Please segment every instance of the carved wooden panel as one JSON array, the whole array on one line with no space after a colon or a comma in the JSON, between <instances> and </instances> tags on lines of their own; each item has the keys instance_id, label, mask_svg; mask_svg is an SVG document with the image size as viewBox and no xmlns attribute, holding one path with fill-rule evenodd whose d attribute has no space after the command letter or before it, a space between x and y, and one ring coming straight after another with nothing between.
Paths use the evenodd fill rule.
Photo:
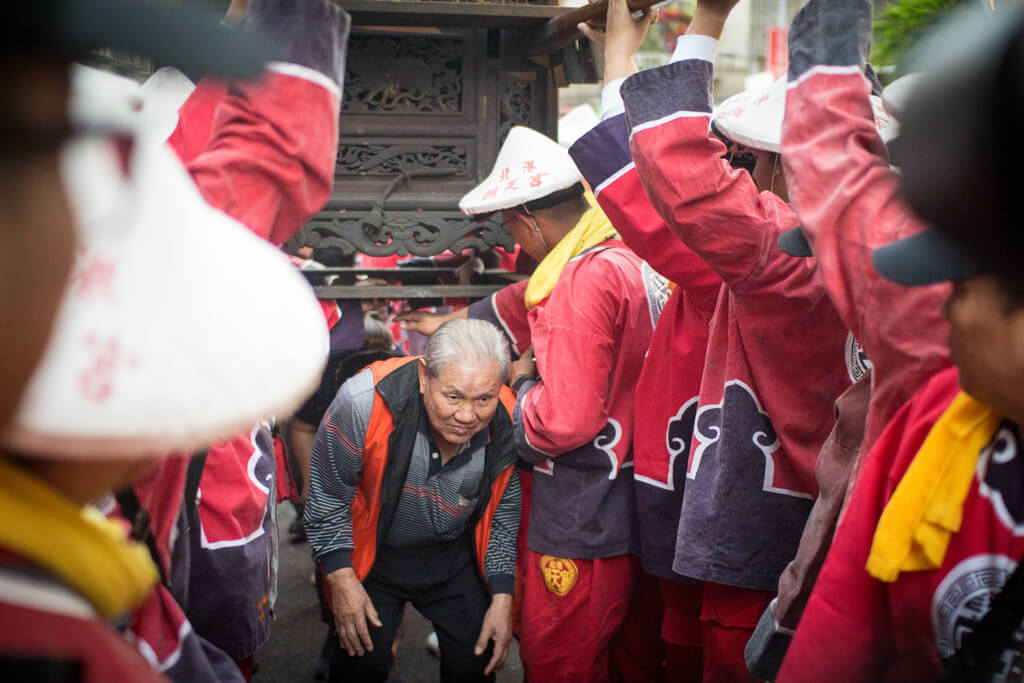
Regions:
<instances>
[{"instance_id":1,"label":"carved wooden panel","mask_svg":"<svg viewBox=\"0 0 1024 683\"><path fill-rule=\"evenodd\" d=\"M527 125L552 134L555 121L555 92L546 70L513 56L517 30L441 25L414 32L392 28L354 27L350 39L334 188L328 204L305 226L288 247L338 247L348 254L433 256L447 250L513 248L513 241L497 219L477 224L458 211L458 200L487 175L508 130L514 125Z\"/></svg>"},{"instance_id":2,"label":"carved wooden panel","mask_svg":"<svg viewBox=\"0 0 1024 683\"><path fill-rule=\"evenodd\" d=\"M412 144L340 144L336 167L336 176L392 175L411 172L415 174L428 169L441 170L450 169L454 176L465 177L468 173L469 146L465 144L432 145L410 143Z\"/></svg>"},{"instance_id":3,"label":"carved wooden panel","mask_svg":"<svg viewBox=\"0 0 1024 683\"><path fill-rule=\"evenodd\" d=\"M344 92L343 112L458 114L463 111L463 78L462 63L465 45L461 39L442 37L401 37L354 33L350 36Z\"/></svg>"},{"instance_id":4,"label":"carved wooden panel","mask_svg":"<svg viewBox=\"0 0 1024 683\"><path fill-rule=\"evenodd\" d=\"M533 83L516 79L506 79L501 82L501 90L499 94L499 128L498 135L499 145L503 143L508 132L514 125L521 125L530 126L533 120Z\"/></svg>"},{"instance_id":5,"label":"carved wooden panel","mask_svg":"<svg viewBox=\"0 0 1024 683\"><path fill-rule=\"evenodd\" d=\"M293 241L295 247L338 247L348 255L356 251L375 256L401 255L430 256L449 250L458 252L468 248L485 251L500 245L511 250L515 246L512 238L496 218L480 224L457 212L390 211L385 214L371 211L362 213L321 214L305 225Z\"/></svg>"}]
</instances>

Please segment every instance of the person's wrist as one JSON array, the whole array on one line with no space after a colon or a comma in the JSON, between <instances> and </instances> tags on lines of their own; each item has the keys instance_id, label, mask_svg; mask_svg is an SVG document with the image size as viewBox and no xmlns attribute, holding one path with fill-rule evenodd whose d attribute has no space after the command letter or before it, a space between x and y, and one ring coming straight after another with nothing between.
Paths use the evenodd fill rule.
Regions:
<instances>
[{"instance_id":1,"label":"person's wrist","mask_svg":"<svg viewBox=\"0 0 1024 683\"><path fill-rule=\"evenodd\" d=\"M535 379L532 373L520 373L513 378L509 385L516 394L524 382Z\"/></svg>"}]
</instances>

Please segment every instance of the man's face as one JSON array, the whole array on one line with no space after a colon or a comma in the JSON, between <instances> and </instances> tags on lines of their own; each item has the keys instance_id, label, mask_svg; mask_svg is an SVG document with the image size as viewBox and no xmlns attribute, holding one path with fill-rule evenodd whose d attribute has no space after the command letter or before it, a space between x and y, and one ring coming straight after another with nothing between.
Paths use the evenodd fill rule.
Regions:
<instances>
[{"instance_id":1,"label":"man's face","mask_svg":"<svg viewBox=\"0 0 1024 683\"><path fill-rule=\"evenodd\" d=\"M1024 309L1009 310L1006 295L996 279L989 275L981 275L954 283L953 290L944 307L944 314L950 324L949 343L951 358L960 371L960 383L964 391L1002 415L1018 421L1024 417L1024 396L1019 389L1024 383Z\"/></svg>"},{"instance_id":2,"label":"man's face","mask_svg":"<svg viewBox=\"0 0 1024 683\"><path fill-rule=\"evenodd\" d=\"M517 244L529 255L535 260L539 262L546 256L549 250L538 234L539 230L536 224L535 220L513 209L502 210L502 222Z\"/></svg>"},{"instance_id":3,"label":"man's face","mask_svg":"<svg viewBox=\"0 0 1024 683\"><path fill-rule=\"evenodd\" d=\"M421 359L419 363L420 389L433 437L439 448L452 447L456 450L489 424L498 407L502 379L498 362L480 364L448 363L437 377L429 377L425 362Z\"/></svg>"}]
</instances>

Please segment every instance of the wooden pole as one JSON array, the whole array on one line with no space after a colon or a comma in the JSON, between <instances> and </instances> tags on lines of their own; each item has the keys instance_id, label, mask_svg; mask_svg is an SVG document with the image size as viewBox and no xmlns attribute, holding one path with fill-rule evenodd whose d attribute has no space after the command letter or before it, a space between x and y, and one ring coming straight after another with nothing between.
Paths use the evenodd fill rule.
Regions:
<instances>
[{"instance_id":1,"label":"wooden pole","mask_svg":"<svg viewBox=\"0 0 1024 683\"><path fill-rule=\"evenodd\" d=\"M582 37L576 24L587 23L596 27L604 27L608 8L608 0L599 0L590 4L573 10L549 20L541 26L523 33L523 46L520 53L526 57L536 57L548 54ZM628 0L628 6L632 12L638 12L664 2L666 0Z\"/></svg>"}]
</instances>

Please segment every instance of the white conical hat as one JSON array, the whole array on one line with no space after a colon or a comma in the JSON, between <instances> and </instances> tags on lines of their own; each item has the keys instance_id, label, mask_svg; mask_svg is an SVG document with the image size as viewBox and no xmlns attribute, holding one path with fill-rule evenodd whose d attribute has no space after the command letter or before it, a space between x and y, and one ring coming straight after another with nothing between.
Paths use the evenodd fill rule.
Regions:
<instances>
[{"instance_id":1,"label":"white conical hat","mask_svg":"<svg viewBox=\"0 0 1024 683\"><path fill-rule=\"evenodd\" d=\"M923 77L922 73L911 73L898 78L883 89L882 98L886 111L898 120L902 118L909 98Z\"/></svg>"},{"instance_id":2,"label":"white conical hat","mask_svg":"<svg viewBox=\"0 0 1024 683\"><path fill-rule=\"evenodd\" d=\"M195 84L180 71L173 67L164 67L158 70L145 81L140 88L143 98L143 106L140 114L139 131L160 140L166 140L174 130L178 122L178 112L195 88Z\"/></svg>"},{"instance_id":3,"label":"white conical hat","mask_svg":"<svg viewBox=\"0 0 1024 683\"><path fill-rule=\"evenodd\" d=\"M559 119L558 124L558 143L568 149L574 142L592 129L600 122L600 118L589 104L583 104L574 108Z\"/></svg>"},{"instance_id":4,"label":"white conical hat","mask_svg":"<svg viewBox=\"0 0 1024 683\"><path fill-rule=\"evenodd\" d=\"M80 127L91 127L101 124L108 129L130 132L134 128L143 105L143 93L139 84L134 80L103 70L74 63L71 67L69 110L69 117L73 124Z\"/></svg>"},{"instance_id":5,"label":"white conical hat","mask_svg":"<svg viewBox=\"0 0 1024 683\"><path fill-rule=\"evenodd\" d=\"M519 206L568 188L582 181L582 176L565 148L543 134L524 126L515 126L509 132L504 144L499 151L495 164L488 178L464 196L459 203L459 208L468 215L483 214Z\"/></svg>"},{"instance_id":6,"label":"white conical hat","mask_svg":"<svg viewBox=\"0 0 1024 683\"><path fill-rule=\"evenodd\" d=\"M782 125L785 108L787 83L784 77L774 82L768 90L748 90L728 98L714 112L714 122L717 128L731 140L755 149L780 152ZM880 98L872 95L870 98L875 117L875 124L883 141L887 142L898 136L898 124L886 111Z\"/></svg>"},{"instance_id":7,"label":"white conical hat","mask_svg":"<svg viewBox=\"0 0 1024 683\"><path fill-rule=\"evenodd\" d=\"M143 136L136 140L125 177L115 144L105 139L86 138L66 149L62 168L80 242L75 265L46 352L26 391L12 424L0 439L5 447L25 454L80 458L138 457L199 448L275 414L288 414L317 387L328 350L328 337L323 315L310 286L284 254L236 221L209 206L172 150L155 138Z\"/></svg>"}]
</instances>

